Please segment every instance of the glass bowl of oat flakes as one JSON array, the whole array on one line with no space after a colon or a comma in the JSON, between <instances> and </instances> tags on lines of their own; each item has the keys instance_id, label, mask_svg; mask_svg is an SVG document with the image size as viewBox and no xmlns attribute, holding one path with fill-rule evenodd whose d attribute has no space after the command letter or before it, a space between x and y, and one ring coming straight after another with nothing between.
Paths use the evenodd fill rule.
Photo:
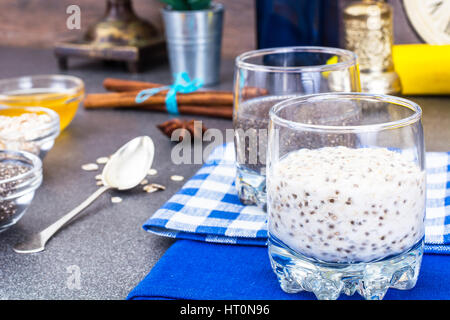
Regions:
<instances>
[{"instance_id":1,"label":"glass bowl of oat flakes","mask_svg":"<svg viewBox=\"0 0 450 320\"><path fill-rule=\"evenodd\" d=\"M0 150L0 233L18 222L23 215L33 199L36 189L42 184L42 162L38 156L27 152L18 151Z\"/></svg>"},{"instance_id":2,"label":"glass bowl of oat flakes","mask_svg":"<svg viewBox=\"0 0 450 320\"><path fill-rule=\"evenodd\" d=\"M55 138L59 135L60 130L59 117L57 113L51 109L40 107L16 107L0 106L0 150L6 150L25 151L37 155L43 159L49 150L53 147Z\"/></svg>"}]
</instances>

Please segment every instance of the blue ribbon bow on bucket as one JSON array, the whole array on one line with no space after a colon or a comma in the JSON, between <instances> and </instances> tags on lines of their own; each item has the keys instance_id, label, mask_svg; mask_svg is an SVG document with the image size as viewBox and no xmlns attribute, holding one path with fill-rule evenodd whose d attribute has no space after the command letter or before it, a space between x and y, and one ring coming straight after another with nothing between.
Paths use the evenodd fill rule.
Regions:
<instances>
[{"instance_id":1,"label":"blue ribbon bow on bucket","mask_svg":"<svg viewBox=\"0 0 450 320\"><path fill-rule=\"evenodd\" d=\"M171 114L178 115L179 113L176 98L176 93L189 93L193 92L197 90L203 86L203 80L197 78L191 81L188 74L186 72L182 72L174 75L175 80L173 84L168 86L164 86L156 88L148 89L143 90L138 93L135 99L136 103L142 103L150 97L164 90L169 90L166 96L165 102L167 111Z\"/></svg>"}]
</instances>

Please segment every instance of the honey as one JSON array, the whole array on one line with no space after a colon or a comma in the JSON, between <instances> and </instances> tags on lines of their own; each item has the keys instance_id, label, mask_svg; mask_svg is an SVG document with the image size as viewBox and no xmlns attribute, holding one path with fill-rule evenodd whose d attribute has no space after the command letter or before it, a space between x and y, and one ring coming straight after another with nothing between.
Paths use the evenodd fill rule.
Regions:
<instances>
[{"instance_id":1,"label":"honey","mask_svg":"<svg viewBox=\"0 0 450 320\"><path fill-rule=\"evenodd\" d=\"M35 107L35 106L48 108L54 110L60 116L60 127L61 131L67 127L75 116L79 104L84 94L84 88L74 93L71 89L71 92L60 91L56 89L44 89L36 88L34 89L15 90L3 94L0 98L0 104L15 107ZM15 116L20 115L21 112L17 109L8 110L4 109L0 111L1 115Z\"/></svg>"}]
</instances>

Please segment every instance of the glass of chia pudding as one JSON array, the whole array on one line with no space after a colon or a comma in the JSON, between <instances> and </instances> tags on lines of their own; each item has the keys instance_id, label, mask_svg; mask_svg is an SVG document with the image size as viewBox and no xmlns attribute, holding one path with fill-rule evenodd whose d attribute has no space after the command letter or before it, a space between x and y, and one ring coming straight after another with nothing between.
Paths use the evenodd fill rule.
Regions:
<instances>
[{"instance_id":1,"label":"glass of chia pudding","mask_svg":"<svg viewBox=\"0 0 450 320\"><path fill-rule=\"evenodd\" d=\"M267 158L267 204L269 237L268 246L271 264L283 290L290 293L305 291L313 292L318 299L337 299L342 292L350 296L356 292L367 299L382 299L389 288L410 289L414 287L418 277L423 251L426 185L423 132L421 121L421 110L418 105L405 99L391 96L360 93L324 93L292 98L276 104L270 111ZM359 110L358 115L350 125L337 123L330 115L338 114L348 110ZM311 109L326 117L311 117Z\"/></svg>"},{"instance_id":2,"label":"glass of chia pudding","mask_svg":"<svg viewBox=\"0 0 450 320\"><path fill-rule=\"evenodd\" d=\"M269 120L269 111L272 106L279 102L292 97L323 92L351 92L360 91L359 71L356 55L352 52L336 48L316 47L286 47L284 48L264 49L247 52L237 57L236 62L234 82L234 102L233 125L235 133L235 140L237 171L236 185L241 202L245 204L257 204L265 208L266 201L265 180L267 137L267 127ZM357 114L351 113L342 113L338 116L332 115L336 124L342 124L352 122ZM319 115L314 112L314 117L327 115Z\"/></svg>"}]
</instances>

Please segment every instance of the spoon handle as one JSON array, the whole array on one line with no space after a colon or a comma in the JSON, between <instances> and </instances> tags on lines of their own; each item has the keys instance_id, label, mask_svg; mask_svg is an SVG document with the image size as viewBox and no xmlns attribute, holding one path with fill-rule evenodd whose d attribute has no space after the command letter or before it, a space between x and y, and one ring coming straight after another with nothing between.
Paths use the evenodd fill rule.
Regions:
<instances>
[{"instance_id":1,"label":"spoon handle","mask_svg":"<svg viewBox=\"0 0 450 320\"><path fill-rule=\"evenodd\" d=\"M86 208L103 193L112 188L108 186L103 186L97 190L83 202L68 213L46 228L39 233L44 243L48 241L58 230L64 226L73 219Z\"/></svg>"}]
</instances>

